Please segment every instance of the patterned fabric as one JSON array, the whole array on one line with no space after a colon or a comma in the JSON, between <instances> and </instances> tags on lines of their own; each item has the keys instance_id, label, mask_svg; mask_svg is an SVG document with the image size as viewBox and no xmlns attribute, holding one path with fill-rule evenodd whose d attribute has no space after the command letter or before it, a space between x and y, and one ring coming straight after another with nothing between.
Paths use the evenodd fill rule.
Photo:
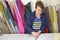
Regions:
<instances>
[{"instance_id":1,"label":"patterned fabric","mask_svg":"<svg viewBox=\"0 0 60 40\"><path fill-rule=\"evenodd\" d=\"M34 22L33 23L33 27L32 25L33 30L38 31L39 31L40 28L42 24L41 19L35 18Z\"/></svg>"}]
</instances>

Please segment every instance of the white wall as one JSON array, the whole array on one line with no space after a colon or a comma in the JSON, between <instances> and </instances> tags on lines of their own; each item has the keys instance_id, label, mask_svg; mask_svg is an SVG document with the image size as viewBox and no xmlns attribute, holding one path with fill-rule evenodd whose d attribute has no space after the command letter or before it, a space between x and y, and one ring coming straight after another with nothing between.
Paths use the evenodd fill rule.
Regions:
<instances>
[{"instance_id":1,"label":"white wall","mask_svg":"<svg viewBox=\"0 0 60 40\"><path fill-rule=\"evenodd\" d=\"M57 6L55 5L60 4L60 0L43 0L44 5L51 6Z\"/></svg>"}]
</instances>

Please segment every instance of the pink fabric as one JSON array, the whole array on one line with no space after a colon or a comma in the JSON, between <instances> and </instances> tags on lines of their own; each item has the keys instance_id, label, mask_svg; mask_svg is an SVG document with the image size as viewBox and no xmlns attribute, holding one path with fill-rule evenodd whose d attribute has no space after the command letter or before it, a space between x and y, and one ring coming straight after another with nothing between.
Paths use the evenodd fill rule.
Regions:
<instances>
[{"instance_id":1,"label":"pink fabric","mask_svg":"<svg viewBox=\"0 0 60 40\"><path fill-rule=\"evenodd\" d=\"M14 9L17 20L18 30L19 28L19 33L23 34L24 32L24 28L22 22L21 22L18 14L18 10L16 4L14 4L16 2L13 3L14 5Z\"/></svg>"},{"instance_id":2,"label":"pink fabric","mask_svg":"<svg viewBox=\"0 0 60 40\"><path fill-rule=\"evenodd\" d=\"M17 0L18 4L18 8L21 10L19 10L22 18L22 22L25 29L26 26L25 17L24 15L25 11L25 7L21 1L22 0Z\"/></svg>"}]
</instances>

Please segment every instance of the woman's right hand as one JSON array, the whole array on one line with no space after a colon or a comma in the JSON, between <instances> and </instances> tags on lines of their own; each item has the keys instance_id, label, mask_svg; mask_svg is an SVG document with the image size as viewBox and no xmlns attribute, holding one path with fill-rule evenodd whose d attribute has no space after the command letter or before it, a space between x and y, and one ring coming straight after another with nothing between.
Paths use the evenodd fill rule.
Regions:
<instances>
[{"instance_id":1,"label":"woman's right hand","mask_svg":"<svg viewBox=\"0 0 60 40\"><path fill-rule=\"evenodd\" d=\"M36 37L39 37L39 33L37 32L32 32L32 35Z\"/></svg>"}]
</instances>

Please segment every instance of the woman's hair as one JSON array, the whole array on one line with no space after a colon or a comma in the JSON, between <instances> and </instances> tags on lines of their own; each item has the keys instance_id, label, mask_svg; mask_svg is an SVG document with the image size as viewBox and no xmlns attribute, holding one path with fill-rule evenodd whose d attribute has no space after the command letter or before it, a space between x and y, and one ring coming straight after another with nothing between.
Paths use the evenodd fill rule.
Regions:
<instances>
[{"instance_id":1,"label":"woman's hair","mask_svg":"<svg viewBox=\"0 0 60 40\"><path fill-rule=\"evenodd\" d=\"M41 1L37 1L35 5L35 8L37 8L37 6L41 7L42 10L44 10L44 6L42 2Z\"/></svg>"}]
</instances>

